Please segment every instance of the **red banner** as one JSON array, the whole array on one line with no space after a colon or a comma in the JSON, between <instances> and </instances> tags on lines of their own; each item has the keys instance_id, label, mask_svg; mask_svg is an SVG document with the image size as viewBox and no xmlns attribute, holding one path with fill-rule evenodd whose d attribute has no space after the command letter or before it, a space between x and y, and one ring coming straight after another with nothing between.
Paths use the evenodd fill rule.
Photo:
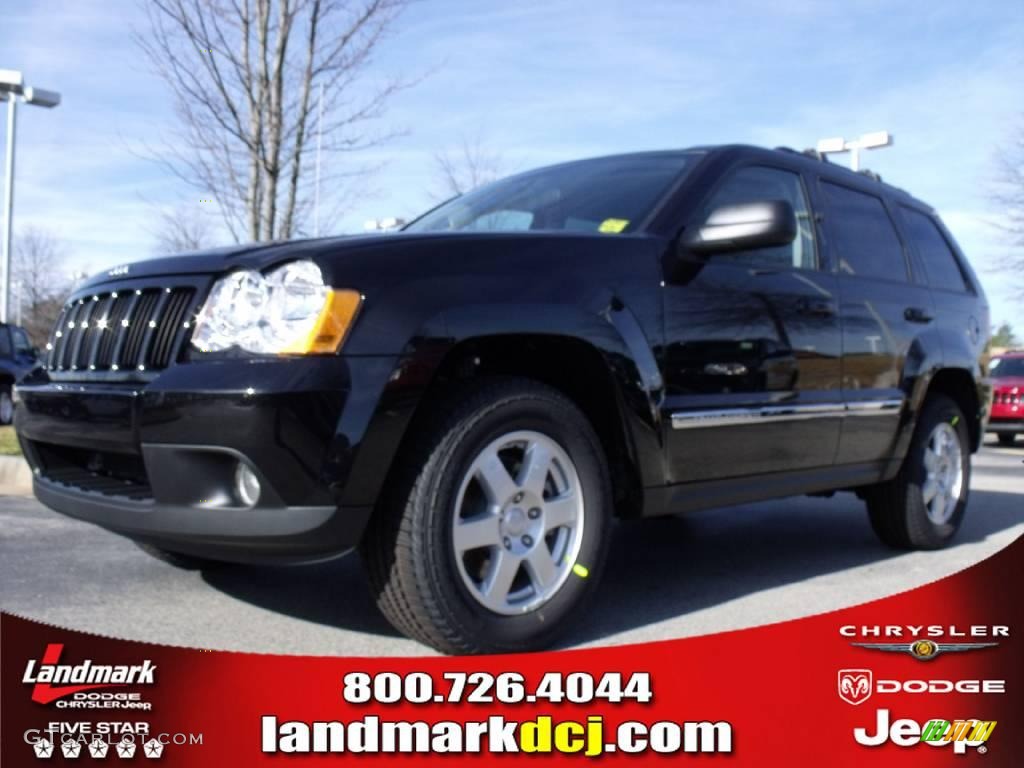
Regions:
<instances>
[{"instance_id":1,"label":"red banner","mask_svg":"<svg viewBox=\"0 0 1024 768\"><path fill-rule=\"evenodd\" d=\"M650 644L513 656L438 658L297 657L218 652L117 640L45 625L7 614L2 617L3 724L2 755L4 766L99 760L116 765L157 761L170 766L224 766L335 761L415 762L428 765L600 760L604 764L662 764L668 760L707 760L754 766L916 766L970 764L1017 766L1024 764L1024 659L1019 642L1024 578L1024 538L964 572L914 590L845 610L759 628Z\"/></svg>"}]
</instances>

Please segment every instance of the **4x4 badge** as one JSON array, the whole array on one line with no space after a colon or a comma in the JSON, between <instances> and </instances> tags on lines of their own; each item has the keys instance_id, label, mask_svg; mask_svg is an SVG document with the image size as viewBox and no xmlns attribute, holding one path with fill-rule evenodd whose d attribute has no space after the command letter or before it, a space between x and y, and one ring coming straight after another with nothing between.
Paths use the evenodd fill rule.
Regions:
<instances>
[{"instance_id":1,"label":"4x4 badge","mask_svg":"<svg viewBox=\"0 0 1024 768\"><path fill-rule=\"evenodd\" d=\"M931 660L944 652L961 652L997 646L999 643L938 643L929 639L920 639L909 643L851 643L853 646L883 651L906 653L919 660Z\"/></svg>"}]
</instances>

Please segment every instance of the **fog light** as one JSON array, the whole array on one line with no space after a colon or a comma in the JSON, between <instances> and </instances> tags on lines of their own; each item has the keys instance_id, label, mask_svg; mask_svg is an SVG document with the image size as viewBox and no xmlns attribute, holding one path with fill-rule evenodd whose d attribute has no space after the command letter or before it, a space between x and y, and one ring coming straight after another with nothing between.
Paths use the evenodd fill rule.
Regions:
<instances>
[{"instance_id":1,"label":"fog light","mask_svg":"<svg viewBox=\"0 0 1024 768\"><path fill-rule=\"evenodd\" d=\"M253 507L258 503L261 491L261 486L258 478L249 466L242 462L238 462L234 477L236 494L239 500L247 506Z\"/></svg>"}]
</instances>

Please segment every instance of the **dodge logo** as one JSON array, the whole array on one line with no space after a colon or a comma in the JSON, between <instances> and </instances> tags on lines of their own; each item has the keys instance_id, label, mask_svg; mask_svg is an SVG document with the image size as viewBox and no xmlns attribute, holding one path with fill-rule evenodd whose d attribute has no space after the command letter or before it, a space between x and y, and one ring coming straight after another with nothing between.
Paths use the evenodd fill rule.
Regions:
<instances>
[{"instance_id":1,"label":"dodge logo","mask_svg":"<svg viewBox=\"0 0 1024 768\"><path fill-rule=\"evenodd\" d=\"M858 705L863 703L871 696L873 689L873 674L871 670L865 669L844 669L838 671L838 693L841 699L852 705Z\"/></svg>"}]
</instances>

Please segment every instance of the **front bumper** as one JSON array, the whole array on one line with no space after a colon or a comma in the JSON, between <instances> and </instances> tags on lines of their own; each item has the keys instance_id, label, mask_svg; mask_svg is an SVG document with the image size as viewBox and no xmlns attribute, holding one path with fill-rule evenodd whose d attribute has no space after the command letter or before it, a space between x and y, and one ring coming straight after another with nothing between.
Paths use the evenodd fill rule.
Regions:
<instances>
[{"instance_id":1,"label":"front bumper","mask_svg":"<svg viewBox=\"0 0 1024 768\"><path fill-rule=\"evenodd\" d=\"M986 430L990 433L1021 434L1024 433L1024 417L1019 416L1015 418L990 418Z\"/></svg>"},{"instance_id":2,"label":"front bumper","mask_svg":"<svg viewBox=\"0 0 1024 768\"><path fill-rule=\"evenodd\" d=\"M172 366L148 384L57 383L40 374L19 385L15 423L25 455L34 471L34 490L40 501L57 511L166 549L218 559L246 562L315 560L338 555L358 544L372 508L372 499L353 497L348 482L359 444L395 360L384 358L309 357L272 360L208 361ZM235 471L241 462L260 480L261 490L257 504L247 506L234 491Z\"/></svg>"}]
</instances>

